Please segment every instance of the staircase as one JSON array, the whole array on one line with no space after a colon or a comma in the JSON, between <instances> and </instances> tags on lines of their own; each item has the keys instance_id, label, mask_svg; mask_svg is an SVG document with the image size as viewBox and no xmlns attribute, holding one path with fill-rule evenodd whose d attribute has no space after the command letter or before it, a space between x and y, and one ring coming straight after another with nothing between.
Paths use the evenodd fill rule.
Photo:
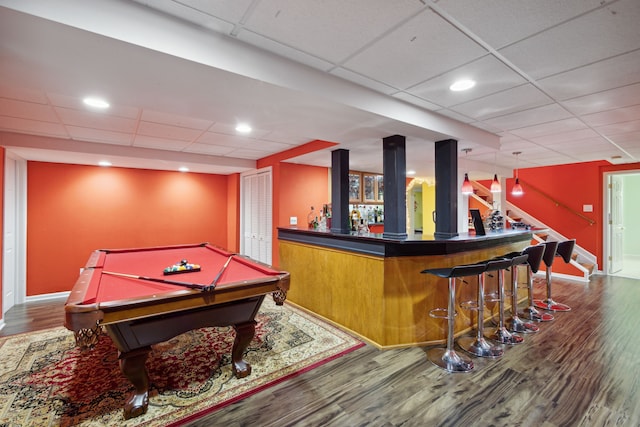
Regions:
<instances>
[{"instance_id":1,"label":"staircase","mask_svg":"<svg viewBox=\"0 0 640 427\"><path fill-rule=\"evenodd\" d=\"M552 271L553 276L575 281L588 282L590 277L597 269L597 259L595 255L576 244L570 263L565 266L564 263L554 263ZM533 234L533 240L540 243L547 240L556 241L568 240L569 237L564 236L552 228L507 201L502 210L505 212L505 221L511 224L520 223L530 227ZM493 195L488 188L474 181L471 181L475 192L469 196L488 210L493 210ZM544 275L545 271L542 268L537 274Z\"/></svg>"}]
</instances>

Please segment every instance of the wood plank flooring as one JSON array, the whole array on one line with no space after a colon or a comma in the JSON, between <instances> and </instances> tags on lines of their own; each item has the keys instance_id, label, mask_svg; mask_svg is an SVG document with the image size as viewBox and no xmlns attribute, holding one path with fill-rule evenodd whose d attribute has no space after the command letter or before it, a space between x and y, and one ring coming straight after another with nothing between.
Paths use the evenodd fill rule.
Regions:
<instances>
[{"instance_id":1,"label":"wood plank flooring","mask_svg":"<svg viewBox=\"0 0 640 427\"><path fill-rule=\"evenodd\" d=\"M369 345L318 368L263 391L194 422L190 426L535 426L543 427L570 426L640 426L640 280L610 276L594 276L588 284L558 280L553 283L554 298L571 306L574 311L556 314L556 321L541 324L540 333L526 335L524 344L507 348L505 356L498 360L474 358L476 369L468 374L449 374L432 365L425 357L426 347L381 351ZM4 335L62 325L64 300L13 307L5 316L6 325L0 335ZM544 283L537 283L536 295L544 295Z\"/></svg>"}]
</instances>

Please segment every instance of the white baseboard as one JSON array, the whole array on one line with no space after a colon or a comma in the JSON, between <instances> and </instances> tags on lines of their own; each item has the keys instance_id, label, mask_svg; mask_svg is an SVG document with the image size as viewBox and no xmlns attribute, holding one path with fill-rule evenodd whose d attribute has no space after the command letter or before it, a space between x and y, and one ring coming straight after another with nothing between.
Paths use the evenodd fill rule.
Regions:
<instances>
[{"instance_id":1,"label":"white baseboard","mask_svg":"<svg viewBox=\"0 0 640 427\"><path fill-rule=\"evenodd\" d=\"M66 292L51 293L47 294L43 294L31 296L27 296L25 300L26 303L35 302L39 302L51 300L65 299L69 297L70 291L64 291Z\"/></svg>"}]
</instances>

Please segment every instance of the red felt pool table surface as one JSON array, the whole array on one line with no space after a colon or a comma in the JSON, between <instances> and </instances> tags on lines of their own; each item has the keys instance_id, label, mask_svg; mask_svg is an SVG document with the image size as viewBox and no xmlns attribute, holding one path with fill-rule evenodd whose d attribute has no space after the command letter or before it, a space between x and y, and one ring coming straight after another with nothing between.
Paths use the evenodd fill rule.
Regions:
<instances>
[{"instance_id":1,"label":"red felt pool table surface","mask_svg":"<svg viewBox=\"0 0 640 427\"><path fill-rule=\"evenodd\" d=\"M232 253L216 247L204 244L198 245L169 246L167 247L94 251L85 268L93 268L102 273L92 275L81 303L85 304L102 303L152 295L184 289L179 286L133 278L123 277L106 274L103 272L111 272L197 284L206 286L212 283ZM241 256L234 256L220 277L215 287L221 289L254 280L260 280L270 276L276 276L282 273L267 266ZM164 269L179 262L184 259L190 263L200 265L201 271L167 275L163 274Z\"/></svg>"}]
</instances>

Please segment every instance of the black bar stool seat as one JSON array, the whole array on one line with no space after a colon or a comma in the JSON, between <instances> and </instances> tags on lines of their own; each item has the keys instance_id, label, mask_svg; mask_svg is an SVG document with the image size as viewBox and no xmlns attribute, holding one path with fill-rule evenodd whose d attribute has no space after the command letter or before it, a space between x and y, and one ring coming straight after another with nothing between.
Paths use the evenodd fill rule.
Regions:
<instances>
[{"instance_id":1,"label":"black bar stool seat","mask_svg":"<svg viewBox=\"0 0 640 427\"><path fill-rule=\"evenodd\" d=\"M460 372L470 372L474 367L472 360L467 356L457 353L454 348L454 322L456 313L455 310L455 280L461 277L476 276L486 269L485 264L473 264L471 265L463 265L446 268L427 269L422 271L423 274L431 274L443 278L447 278L449 287L448 302L448 308L446 309L446 317L448 323L447 338L447 343L445 348L434 348L427 351L427 358L437 366L449 372L455 373ZM443 317L440 313L445 310L438 307L437 309L431 310L429 314L433 317L439 318Z\"/></svg>"},{"instance_id":2,"label":"black bar stool seat","mask_svg":"<svg viewBox=\"0 0 640 427\"><path fill-rule=\"evenodd\" d=\"M548 246L542 259L546 266L547 298L544 300L535 300L534 303L536 307L550 311L569 311L572 309L567 305L554 301L551 295L552 269L553 260L557 257L561 257L565 263L569 263L576 243L575 239L572 239L557 243L555 250L549 255L547 255Z\"/></svg>"}]
</instances>

